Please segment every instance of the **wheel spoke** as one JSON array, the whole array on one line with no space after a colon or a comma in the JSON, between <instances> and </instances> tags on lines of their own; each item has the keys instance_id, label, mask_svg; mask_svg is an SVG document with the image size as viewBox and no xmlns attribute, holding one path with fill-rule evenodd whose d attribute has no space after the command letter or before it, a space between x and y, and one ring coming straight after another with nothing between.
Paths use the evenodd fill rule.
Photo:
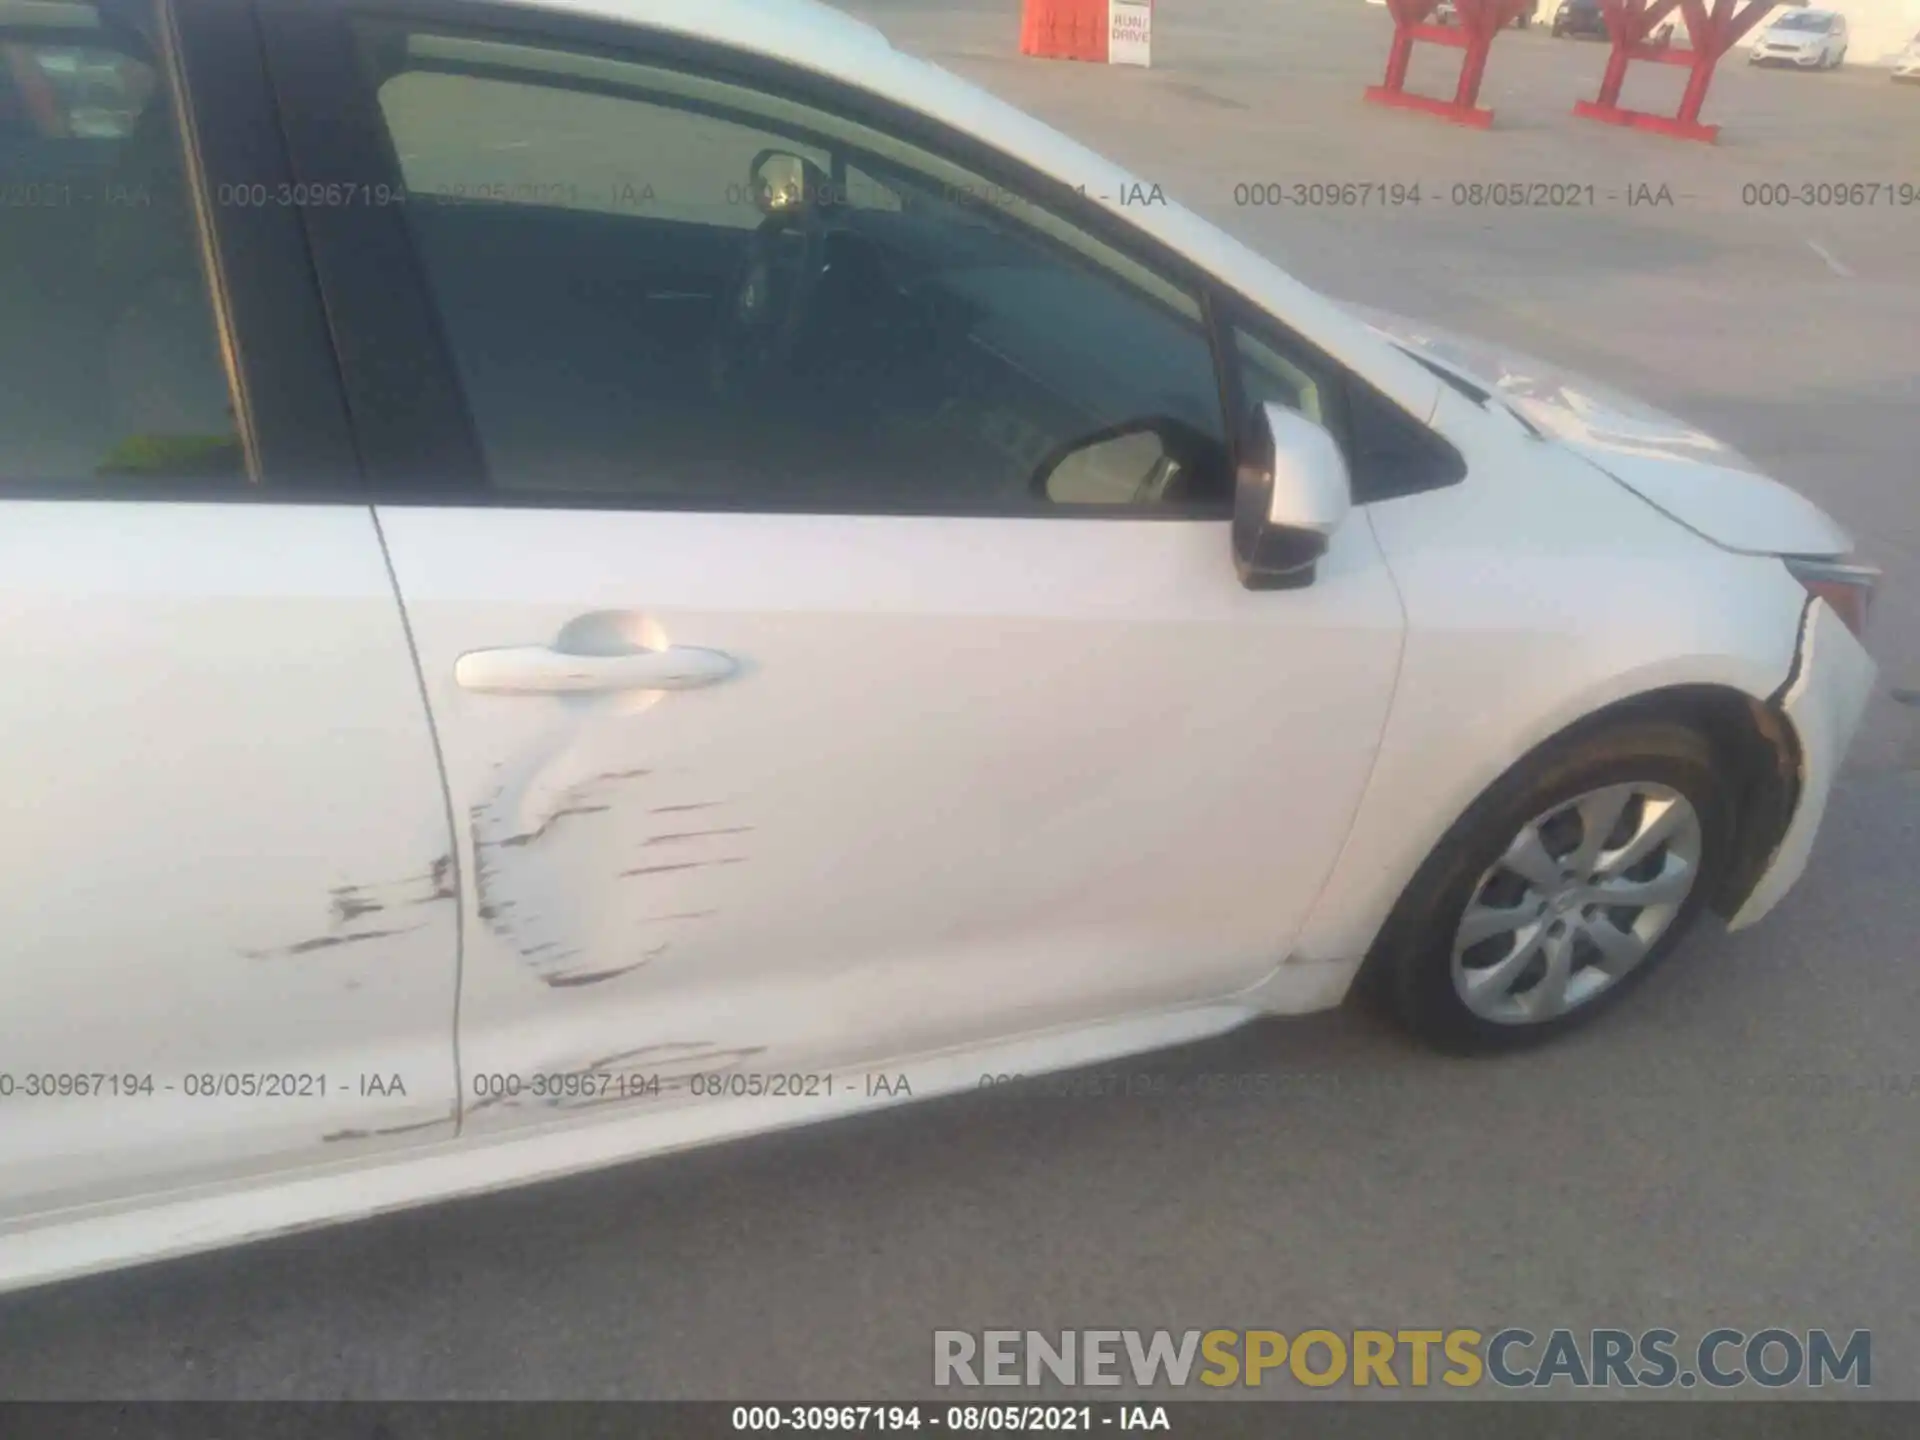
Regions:
<instances>
[{"instance_id":1,"label":"wheel spoke","mask_svg":"<svg viewBox=\"0 0 1920 1440\"><path fill-rule=\"evenodd\" d=\"M1637 908L1682 903L1691 891L1695 878L1693 867L1671 855L1659 875L1644 881L1632 881L1615 878L1600 879L1588 887L1588 892L1596 902L1606 905Z\"/></svg>"},{"instance_id":2,"label":"wheel spoke","mask_svg":"<svg viewBox=\"0 0 1920 1440\"><path fill-rule=\"evenodd\" d=\"M1630 869L1645 859L1675 834L1692 816L1692 807L1678 795L1663 801L1650 798L1644 804L1640 829L1624 846L1603 856L1599 869L1602 874L1611 876Z\"/></svg>"},{"instance_id":3,"label":"wheel spoke","mask_svg":"<svg viewBox=\"0 0 1920 1440\"><path fill-rule=\"evenodd\" d=\"M1549 1019L1561 1013L1566 1007L1567 988L1572 974L1572 937L1569 931L1556 935L1547 935L1542 946L1542 953L1546 961L1546 972L1539 982L1520 999L1533 1019Z\"/></svg>"},{"instance_id":4,"label":"wheel spoke","mask_svg":"<svg viewBox=\"0 0 1920 1440\"><path fill-rule=\"evenodd\" d=\"M1544 1024L1564 1016L1643 964L1699 884L1705 847L1700 816L1689 799L1668 785L1645 779L1604 785L1565 799L1518 831L1458 916L1451 965L1455 993L1480 1018L1505 1025ZM1490 964L1475 964L1483 951L1497 953L1507 951Z\"/></svg>"},{"instance_id":5,"label":"wheel spoke","mask_svg":"<svg viewBox=\"0 0 1920 1440\"><path fill-rule=\"evenodd\" d=\"M1565 863L1582 877L1592 874L1605 848L1608 838L1634 794L1634 787L1627 785L1617 785L1593 792L1575 803L1581 819L1583 832L1579 847Z\"/></svg>"},{"instance_id":6,"label":"wheel spoke","mask_svg":"<svg viewBox=\"0 0 1920 1440\"><path fill-rule=\"evenodd\" d=\"M1542 936L1537 933L1516 946L1510 954L1492 965L1479 969L1470 969L1462 972L1470 1003L1482 1008L1497 998L1506 996L1519 976L1539 951Z\"/></svg>"},{"instance_id":7,"label":"wheel spoke","mask_svg":"<svg viewBox=\"0 0 1920 1440\"><path fill-rule=\"evenodd\" d=\"M1646 946L1635 933L1620 929L1603 916L1596 916L1582 923L1581 931L1600 954L1600 969L1617 979L1637 965L1646 953Z\"/></svg>"},{"instance_id":8,"label":"wheel spoke","mask_svg":"<svg viewBox=\"0 0 1920 1440\"><path fill-rule=\"evenodd\" d=\"M1456 951L1464 951L1495 936L1519 930L1535 921L1539 913L1534 907L1525 905L1507 908L1473 904L1464 913L1456 935Z\"/></svg>"},{"instance_id":9,"label":"wheel spoke","mask_svg":"<svg viewBox=\"0 0 1920 1440\"><path fill-rule=\"evenodd\" d=\"M1498 862L1500 867L1512 872L1537 889L1544 889L1558 882L1560 868L1544 845L1537 824L1529 824L1519 833Z\"/></svg>"}]
</instances>

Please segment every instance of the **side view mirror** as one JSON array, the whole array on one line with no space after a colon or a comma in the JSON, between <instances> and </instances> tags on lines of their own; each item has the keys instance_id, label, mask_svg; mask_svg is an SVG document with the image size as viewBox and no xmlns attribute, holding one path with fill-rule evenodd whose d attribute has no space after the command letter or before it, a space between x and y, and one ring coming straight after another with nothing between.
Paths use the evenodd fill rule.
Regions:
<instances>
[{"instance_id":1,"label":"side view mirror","mask_svg":"<svg viewBox=\"0 0 1920 1440\"><path fill-rule=\"evenodd\" d=\"M749 190L756 205L766 215L790 214L815 208L830 202L826 175L818 166L798 155L777 149L765 149L756 154L750 166Z\"/></svg>"},{"instance_id":2,"label":"side view mirror","mask_svg":"<svg viewBox=\"0 0 1920 1440\"><path fill-rule=\"evenodd\" d=\"M1208 475L1219 476L1221 445L1184 421L1169 417L1156 417L1129 421L1074 440L1047 457L1036 470L1031 487L1034 495L1054 504L1131 505L1178 502L1192 498L1191 493Z\"/></svg>"},{"instance_id":3,"label":"side view mirror","mask_svg":"<svg viewBox=\"0 0 1920 1440\"><path fill-rule=\"evenodd\" d=\"M1323 427L1280 405L1267 402L1254 412L1236 472L1232 540L1236 569L1243 586L1253 590L1296 588L1312 583L1317 563L1351 507L1349 468L1332 435Z\"/></svg>"}]
</instances>

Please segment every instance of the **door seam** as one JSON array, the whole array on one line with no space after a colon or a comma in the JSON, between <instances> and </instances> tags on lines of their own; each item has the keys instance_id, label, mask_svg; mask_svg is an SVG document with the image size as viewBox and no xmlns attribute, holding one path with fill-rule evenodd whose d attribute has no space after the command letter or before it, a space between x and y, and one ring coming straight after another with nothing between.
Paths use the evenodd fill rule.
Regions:
<instances>
[{"instance_id":1,"label":"door seam","mask_svg":"<svg viewBox=\"0 0 1920 1440\"><path fill-rule=\"evenodd\" d=\"M466 894L450 777L419 649L376 505L370 503L367 508L398 611L401 627L409 653L434 758L441 792L456 903L454 994L451 1028L451 1052L455 1077L453 1116L455 1141L464 1132L464 1074L460 1045L460 1010L464 989L464 969Z\"/></svg>"}]
</instances>

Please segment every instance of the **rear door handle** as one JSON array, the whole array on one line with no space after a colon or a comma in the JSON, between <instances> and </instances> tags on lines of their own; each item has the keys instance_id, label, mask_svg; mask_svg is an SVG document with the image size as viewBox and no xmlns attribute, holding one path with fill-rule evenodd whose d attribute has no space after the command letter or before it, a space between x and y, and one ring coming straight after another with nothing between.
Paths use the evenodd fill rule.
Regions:
<instances>
[{"instance_id":1,"label":"rear door handle","mask_svg":"<svg viewBox=\"0 0 1920 1440\"><path fill-rule=\"evenodd\" d=\"M735 659L719 651L682 646L609 655L591 655L563 652L542 645L473 651L459 656L455 665L455 681L464 689L481 693L526 695L602 693L638 690L686 690L714 684L733 676L739 668Z\"/></svg>"}]
</instances>

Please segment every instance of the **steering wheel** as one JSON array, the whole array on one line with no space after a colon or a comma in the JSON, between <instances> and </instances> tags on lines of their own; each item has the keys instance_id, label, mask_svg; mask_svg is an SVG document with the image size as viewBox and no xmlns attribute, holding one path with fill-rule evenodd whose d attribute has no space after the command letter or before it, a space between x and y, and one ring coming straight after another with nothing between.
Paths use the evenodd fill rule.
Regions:
<instances>
[{"instance_id":1,"label":"steering wheel","mask_svg":"<svg viewBox=\"0 0 1920 1440\"><path fill-rule=\"evenodd\" d=\"M751 169L751 193L765 216L750 237L743 263L725 298L711 344L709 375L716 394L736 394L794 369L794 358L828 262L830 180L819 166L786 152L767 150L756 156Z\"/></svg>"}]
</instances>

